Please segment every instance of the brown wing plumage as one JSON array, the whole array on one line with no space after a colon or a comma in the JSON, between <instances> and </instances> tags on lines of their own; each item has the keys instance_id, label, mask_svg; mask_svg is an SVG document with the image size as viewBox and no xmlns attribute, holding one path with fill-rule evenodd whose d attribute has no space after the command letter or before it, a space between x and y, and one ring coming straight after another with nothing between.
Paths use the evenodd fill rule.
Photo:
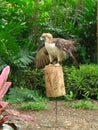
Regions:
<instances>
[{"instance_id":1,"label":"brown wing plumage","mask_svg":"<svg viewBox=\"0 0 98 130\"><path fill-rule=\"evenodd\" d=\"M77 60L75 56L76 47L74 47L80 44L76 43L76 41L72 40L68 40L57 38L56 38L52 41L55 43L56 47L59 47L57 48L61 49L71 56L71 58L72 58L74 63L77 69L78 68L79 70L79 65Z\"/></svg>"},{"instance_id":2,"label":"brown wing plumage","mask_svg":"<svg viewBox=\"0 0 98 130\"><path fill-rule=\"evenodd\" d=\"M37 68L44 68L46 64L47 65L50 63L49 58L48 52L47 51L43 43L38 50L35 58L35 64Z\"/></svg>"},{"instance_id":3,"label":"brown wing plumage","mask_svg":"<svg viewBox=\"0 0 98 130\"><path fill-rule=\"evenodd\" d=\"M69 54L69 49L72 53L72 50L74 53L75 49L74 42L73 40L67 40L59 38L54 38L53 40L53 44L54 42L57 48L58 46L58 48L63 50L64 51Z\"/></svg>"}]
</instances>

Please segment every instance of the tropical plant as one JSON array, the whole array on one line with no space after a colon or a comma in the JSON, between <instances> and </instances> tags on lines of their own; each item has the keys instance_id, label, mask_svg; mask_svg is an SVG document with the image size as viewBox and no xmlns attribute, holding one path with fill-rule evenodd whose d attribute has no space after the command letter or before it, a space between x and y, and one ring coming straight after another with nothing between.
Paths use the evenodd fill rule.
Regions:
<instances>
[{"instance_id":1,"label":"tropical plant","mask_svg":"<svg viewBox=\"0 0 98 130\"><path fill-rule=\"evenodd\" d=\"M7 102L3 102L2 99L7 91L11 85L11 82L6 82L6 81L8 77L8 75L10 71L10 67L8 65L2 72L0 76L0 115L2 115L2 114L5 110L5 109L8 104ZM7 120L9 116L7 115L2 116L4 117L1 116L0 122L0 126Z\"/></svg>"},{"instance_id":2,"label":"tropical plant","mask_svg":"<svg viewBox=\"0 0 98 130\"><path fill-rule=\"evenodd\" d=\"M3 102L3 100L2 100L4 96L8 90L11 85L11 82L7 82L8 75L10 71L10 66L6 66L3 70L0 76L0 126L3 130L3 124L7 124L11 126L12 126L13 129L13 124L15 129L18 127L14 124L12 123L6 123L7 120L12 119L17 119L29 121L33 121L32 117L27 115L20 114L18 111L14 110L10 110L6 109L6 108L8 104L8 102Z\"/></svg>"}]
</instances>

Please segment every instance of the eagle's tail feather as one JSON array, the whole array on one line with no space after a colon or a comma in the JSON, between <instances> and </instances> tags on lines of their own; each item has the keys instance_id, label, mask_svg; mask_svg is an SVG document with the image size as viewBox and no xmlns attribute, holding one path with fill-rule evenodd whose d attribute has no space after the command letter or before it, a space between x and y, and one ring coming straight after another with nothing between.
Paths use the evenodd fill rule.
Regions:
<instances>
[{"instance_id":1,"label":"eagle's tail feather","mask_svg":"<svg viewBox=\"0 0 98 130\"><path fill-rule=\"evenodd\" d=\"M71 57L72 57L74 63L77 69L80 69L78 62L74 55L73 56L72 52L69 52Z\"/></svg>"},{"instance_id":2,"label":"eagle's tail feather","mask_svg":"<svg viewBox=\"0 0 98 130\"><path fill-rule=\"evenodd\" d=\"M71 56L75 65L77 69L80 69L79 65L77 60L70 50L68 50L65 48L62 49L67 53L67 54Z\"/></svg>"}]
</instances>

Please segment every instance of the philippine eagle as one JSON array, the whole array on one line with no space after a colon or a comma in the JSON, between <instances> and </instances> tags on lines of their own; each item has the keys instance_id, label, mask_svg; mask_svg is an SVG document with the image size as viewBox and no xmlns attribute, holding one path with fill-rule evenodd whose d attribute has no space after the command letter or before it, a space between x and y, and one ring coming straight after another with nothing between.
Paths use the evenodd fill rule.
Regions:
<instances>
[{"instance_id":1,"label":"philippine eagle","mask_svg":"<svg viewBox=\"0 0 98 130\"><path fill-rule=\"evenodd\" d=\"M57 64L54 65L58 65L61 64L63 59L69 56L72 58L75 65L77 69L79 69L79 65L76 59L75 54L76 50L76 46L75 45L79 43L77 43L73 40L66 40L62 38L53 38L52 34L48 33L43 33L40 38L40 40L44 41L44 44L41 45L38 50L35 58L35 63L37 68L44 68L46 64L47 66L50 62L51 65L56 57L57 61Z\"/></svg>"}]
</instances>

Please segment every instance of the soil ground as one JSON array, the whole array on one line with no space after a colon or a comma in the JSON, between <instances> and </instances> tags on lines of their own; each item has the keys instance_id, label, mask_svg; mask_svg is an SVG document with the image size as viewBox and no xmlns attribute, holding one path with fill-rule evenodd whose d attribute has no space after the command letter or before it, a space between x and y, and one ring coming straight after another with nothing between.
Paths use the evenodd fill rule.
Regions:
<instances>
[{"instance_id":1,"label":"soil ground","mask_svg":"<svg viewBox=\"0 0 98 130\"><path fill-rule=\"evenodd\" d=\"M48 108L46 110L36 111L22 111L22 113L31 115L35 120L34 122L27 122L17 121L18 124L21 124L22 128L22 130L98 130L98 110L94 110L80 109L74 109L70 107L65 107L65 102L63 101L57 101L57 115L56 112L56 103L55 101L52 101L48 102ZM98 102L96 102L97 104L98 106Z\"/></svg>"}]
</instances>

